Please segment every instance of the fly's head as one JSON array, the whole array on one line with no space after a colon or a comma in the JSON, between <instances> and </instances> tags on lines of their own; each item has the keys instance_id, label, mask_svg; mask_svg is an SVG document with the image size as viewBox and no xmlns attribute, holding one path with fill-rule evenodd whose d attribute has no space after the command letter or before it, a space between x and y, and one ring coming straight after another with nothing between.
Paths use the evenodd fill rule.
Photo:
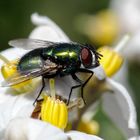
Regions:
<instances>
[{"instance_id":1,"label":"fly's head","mask_svg":"<svg viewBox=\"0 0 140 140\"><path fill-rule=\"evenodd\" d=\"M99 60L100 58L101 60L102 55L96 51L96 49L92 46L88 44L84 45L84 47L82 47L80 56L82 64L84 68L92 68L96 67L100 65Z\"/></svg>"}]
</instances>

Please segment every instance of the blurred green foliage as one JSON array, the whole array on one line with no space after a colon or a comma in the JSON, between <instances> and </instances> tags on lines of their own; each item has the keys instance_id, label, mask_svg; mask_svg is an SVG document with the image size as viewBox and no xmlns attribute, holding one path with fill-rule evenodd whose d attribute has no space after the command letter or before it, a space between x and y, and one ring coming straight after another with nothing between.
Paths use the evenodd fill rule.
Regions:
<instances>
[{"instance_id":1,"label":"blurred green foliage","mask_svg":"<svg viewBox=\"0 0 140 140\"><path fill-rule=\"evenodd\" d=\"M140 127L140 104L139 106L140 102L140 90L139 92L140 84L140 64L135 62L134 63L130 63L129 65L129 69L128 73L129 71L128 78L129 82L133 91L135 94L135 96L134 97L137 111L138 123Z\"/></svg>"},{"instance_id":2,"label":"blurred green foliage","mask_svg":"<svg viewBox=\"0 0 140 140\"><path fill-rule=\"evenodd\" d=\"M71 39L76 41L85 42L86 39L78 33L77 32L74 27L74 22L77 16L84 13L88 13L92 14L101 9L107 8L109 1L110 0L103 0L100 2L97 0L87 0L89 1L81 0L69 0L71 1L65 0L23 0L25 1L17 0L0 0L0 49L2 50L8 47L7 42L12 39L17 38L23 37L27 37L30 32L33 28L33 26L30 21L30 15L35 12L37 12L40 14L49 16L52 19L66 32Z\"/></svg>"},{"instance_id":3,"label":"blurred green foliage","mask_svg":"<svg viewBox=\"0 0 140 140\"><path fill-rule=\"evenodd\" d=\"M100 127L100 131L99 133L100 137L104 138L104 140L124 140L125 138L123 134L121 132L110 119L107 115L103 110L101 106L100 106L97 113L93 119L97 121L98 122L99 122Z\"/></svg>"}]
</instances>

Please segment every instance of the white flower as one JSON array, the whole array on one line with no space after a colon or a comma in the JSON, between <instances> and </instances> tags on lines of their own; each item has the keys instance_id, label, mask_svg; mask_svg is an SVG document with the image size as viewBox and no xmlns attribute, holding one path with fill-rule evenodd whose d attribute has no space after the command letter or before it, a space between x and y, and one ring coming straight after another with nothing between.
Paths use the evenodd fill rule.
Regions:
<instances>
[{"instance_id":1,"label":"white flower","mask_svg":"<svg viewBox=\"0 0 140 140\"><path fill-rule=\"evenodd\" d=\"M140 34L140 1L138 0L112 0L110 6L116 13L116 14L118 17L120 24L121 29L120 29L122 33L126 32L131 34L131 38L132 38L128 44L126 49L122 52L124 55L129 61L129 62L133 61L134 62L140 62L140 40L139 42ZM122 81L118 79L119 78L123 79L122 83L130 89L131 88L127 81L128 67L127 63L126 62L119 74L117 79L119 81ZM135 139L134 137L133 139Z\"/></svg>"},{"instance_id":2,"label":"white flower","mask_svg":"<svg viewBox=\"0 0 140 140\"><path fill-rule=\"evenodd\" d=\"M5 138L6 140L27 139L43 139L47 138L50 140L52 136L52 139L68 139L69 136L70 138L71 133L70 131L67 137L61 130L43 122L34 120L29 118L34 108L33 103L35 99L37 96L38 92L34 93L30 93L22 94L17 96L10 93L8 92L14 92L10 89L6 88L0 88L0 89L3 94L0 94L0 113L1 111L0 120L0 139L4 139L4 135L5 133ZM47 35L47 39L49 38L50 41L54 41L59 40L64 42L64 41L68 42L69 40L67 36L57 26L52 21L47 19L46 21L49 22L44 26L43 24L43 29L44 33L42 33L42 26L37 28L31 33L30 38L34 38L34 33L35 35L37 34L38 35L37 39L43 39L42 36L46 37L45 33L49 34L50 38ZM12 48L2 52L2 55L6 57L8 56L8 59L11 60L15 59L19 57L19 58L28 51L25 50L16 48ZM63 92L62 91L58 91L59 93L64 93L72 82L71 77L67 77L63 79L61 83L59 79L59 86L63 87L58 89L63 89ZM79 132L72 132L72 140L82 137L85 138L93 140L95 139L100 140L100 138L93 136L87 135ZM45 21L46 17L40 17L36 14L32 16L32 20L36 23L43 22ZM61 133L56 136L53 134L56 134L56 131L61 132ZM0 82L2 82L3 78L1 74L0 77ZM22 119L18 119L18 117L26 117ZM36 131L37 133L37 129L38 130L40 134L36 133L33 133ZM52 131L52 135L50 137L49 135ZM0 62L1 67L2 66L2 62ZM36 22L36 18L37 20L39 22ZM41 128L41 132L39 131ZM28 116L28 119L24 119L27 118ZM39 84L38 87L40 87ZM56 81L57 83L57 78ZM73 117L74 119L74 114Z\"/></svg>"},{"instance_id":3,"label":"white flower","mask_svg":"<svg viewBox=\"0 0 140 140\"><path fill-rule=\"evenodd\" d=\"M5 133L5 140L14 140L18 139L23 140L29 139L30 140L42 139L43 140L47 138L50 140L68 139L69 136L73 140L79 139L100 140L100 138L82 133L73 131L66 134L57 128L45 123L38 120L29 119L30 115L34 108L32 104L37 96L37 92L35 93L28 93L16 96L12 94L10 94L8 88L0 88L1 93L0 96L0 138L3 139ZM105 82L109 87L114 93L103 94L103 105L104 109L110 117L122 131L126 137L126 138L135 137L138 135L135 106L128 92L123 86L116 82L106 77L102 68L98 67L97 69L94 69L95 75L98 79ZM49 19L46 17L40 16L37 14L33 14L32 18L32 22L37 26L30 35L30 38L43 39L45 40L56 41L70 42L69 38L65 35L61 29ZM68 96L64 93L75 83L69 75L60 80L56 79L59 83L58 94L63 94L63 96ZM6 57L7 55L10 60L19 57L27 51L21 50L23 49L12 48L1 53ZM91 106L87 111L92 117L91 109L93 113L93 109ZM75 112L72 116L74 120L78 116ZM2 81L2 77L0 74L0 82ZM24 118L17 118L22 117ZM116 111L114 112L111 111Z\"/></svg>"},{"instance_id":4,"label":"white flower","mask_svg":"<svg viewBox=\"0 0 140 140\"><path fill-rule=\"evenodd\" d=\"M134 137L129 139L130 140L140 140L140 136L137 138Z\"/></svg>"},{"instance_id":5,"label":"white flower","mask_svg":"<svg viewBox=\"0 0 140 140\"><path fill-rule=\"evenodd\" d=\"M131 60L140 62L140 40L139 42L140 34L140 1L138 0L112 0L110 6L111 9L116 12L116 14L118 17L121 29L120 29L122 33L130 33L132 37L132 38L124 52L125 56L126 57Z\"/></svg>"}]
</instances>

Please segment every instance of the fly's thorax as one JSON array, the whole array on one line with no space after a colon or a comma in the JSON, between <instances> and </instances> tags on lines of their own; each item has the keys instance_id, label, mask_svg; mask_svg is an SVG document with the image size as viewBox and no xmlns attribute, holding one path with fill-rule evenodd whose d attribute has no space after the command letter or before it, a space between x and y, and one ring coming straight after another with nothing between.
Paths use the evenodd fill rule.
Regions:
<instances>
[{"instance_id":1,"label":"fly's thorax","mask_svg":"<svg viewBox=\"0 0 140 140\"><path fill-rule=\"evenodd\" d=\"M53 57L53 51L54 47L50 46L51 47L43 48L42 50L42 54L41 55L44 60L46 60L51 57Z\"/></svg>"},{"instance_id":2,"label":"fly's thorax","mask_svg":"<svg viewBox=\"0 0 140 140\"><path fill-rule=\"evenodd\" d=\"M48 60L49 60L54 63L58 66L59 75L63 76L66 75L73 73L71 72L76 72L78 68L80 68L81 63L79 55L80 53L80 47L76 46L73 44L66 43L62 43L55 46L51 46L47 48L44 48L43 51L42 56L45 61Z\"/></svg>"},{"instance_id":3,"label":"fly's thorax","mask_svg":"<svg viewBox=\"0 0 140 140\"><path fill-rule=\"evenodd\" d=\"M79 56L80 49L76 46L68 43L61 43L56 46L53 46L46 48L43 49L43 51L42 55L44 59L53 59L51 60L58 64L66 65L75 64L80 61Z\"/></svg>"}]
</instances>

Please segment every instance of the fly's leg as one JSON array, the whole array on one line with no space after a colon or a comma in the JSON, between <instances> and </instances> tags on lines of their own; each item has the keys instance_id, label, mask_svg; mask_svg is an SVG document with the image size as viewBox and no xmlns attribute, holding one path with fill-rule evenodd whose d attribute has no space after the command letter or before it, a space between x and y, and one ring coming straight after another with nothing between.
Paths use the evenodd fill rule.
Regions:
<instances>
[{"instance_id":1,"label":"fly's leg","mask_svg":"<svg viewBox=\"0 0 140 140\"><path fill-rule=\"evenodd\" d=\"M83 91L83 90L85 86L91 78L93 76L94 72L86 69L79 69L79 72L87 73L91 74L87 79L81 86L81 96L85 104L86 104L86 102L84 98Z\"/></svg>"},{"instance_id":2,"label":"fly's leg","mask_svg":"<svg viewBox=\"0 0 140 140\"><path fill-rule=\"evenodd\" d=\"M71 75L73 79L80 83L79 85L72 86L70 91L68 100L67 105L69 104L72 92L73 89L77 88L82 86L82 81L79 79L75 79L78 77L74 74Z\"/></svg>"},{"instance_id":3,"label":"fly's leg","mask_svg":"<svg viewBox=\"0 0 140 140\"><path fill-rule=\"evenodd\" d=\"M94 73L92 71L85 69L79 69L78 72L86 73L90 73L91 74L87 79L86 81L83 81L78 78L75 74L72 74L72 78L76 81L80 83L81 84L71 87L71 90L69 96L67 105L68 103L69 105L71 94L72 94L72 90L75 88L81 87L81 96L85 104L86 104L86 102L84 98L83 91L83 90L85 86L91 78L92 77Z\"/></svg>"},{"instance_id":4,"label":"fly's leg","mask_svg":"<svg viewBox=\"0 0 140 140\"><path fill-rule=\"evenodd\" d=\"M45 86L45 79L46 78L42 77L42 86L40 91L38 95L33 104L34 106L35 104L38 100L38 99L40 96Z\"/></svg>"}]
</instances>

